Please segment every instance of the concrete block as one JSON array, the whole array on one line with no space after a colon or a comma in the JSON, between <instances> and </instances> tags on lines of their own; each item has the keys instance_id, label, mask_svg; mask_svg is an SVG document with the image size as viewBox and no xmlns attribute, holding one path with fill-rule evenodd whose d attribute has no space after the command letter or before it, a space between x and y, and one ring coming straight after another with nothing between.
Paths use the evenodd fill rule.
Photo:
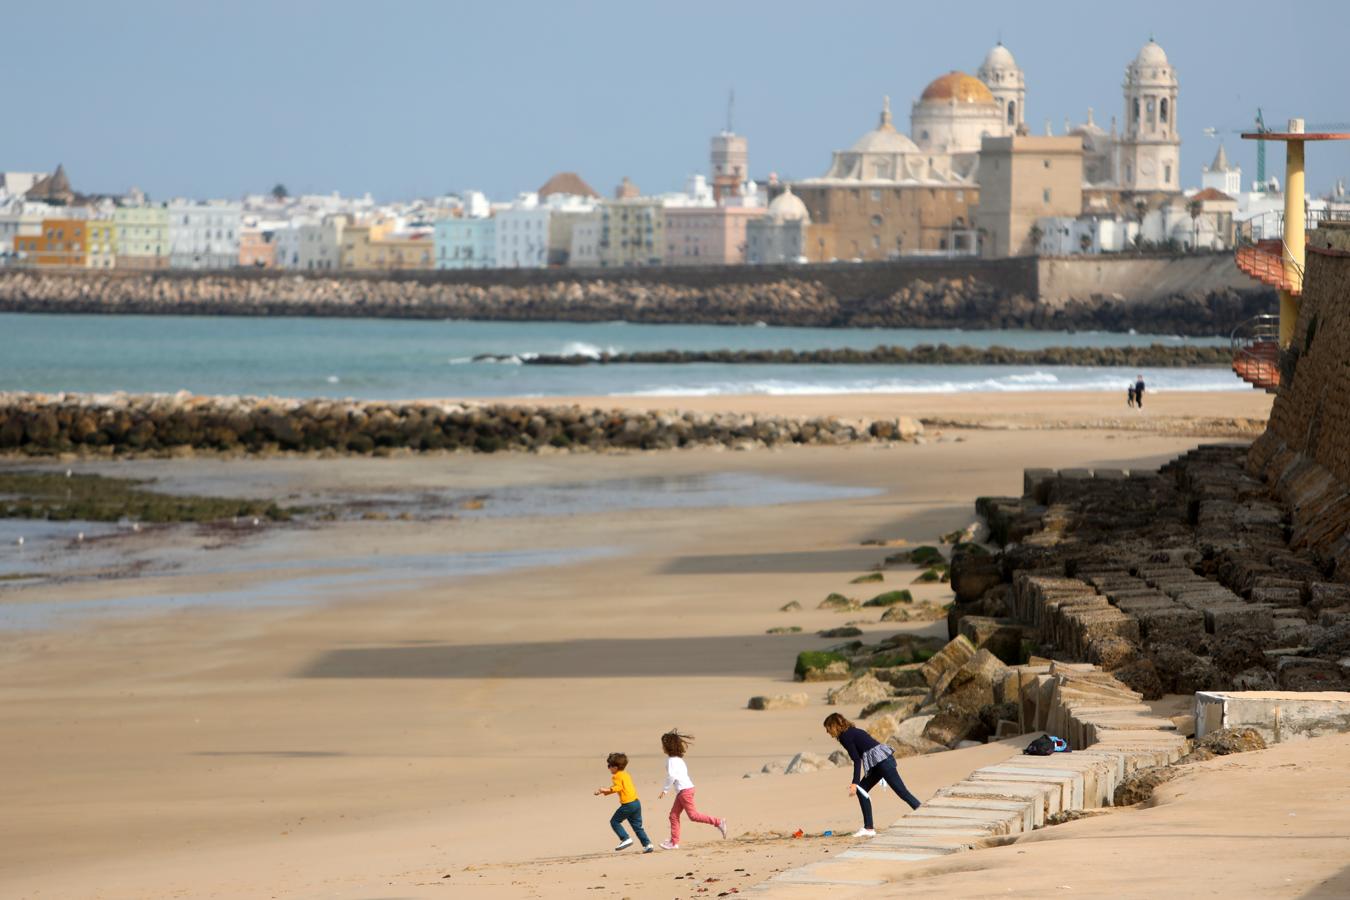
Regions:
<instances>
[{"instance_id":1,"label":"concrete block","mask_svg":"<svg viewBox=\"0 0 1350 900\"><path fill-rule=\"evenodd\" d=\"M1256 630L1274 632L1274 619L1272 610L1268 607L1248 604L1234 604L1207 608L1203 612L1206 631L1216 635L1224 635L1237 630Z\"/></svg>"},{"instance_id":2,"label":"concrete block","mask_svg":"<svg viewBox=\"0 0 1350 900\"><path fill-rule=\"evenodd\" d=\"M1195 699L1196 737L1200 738L1213 731L1224 728L1251 727L1259 731L1269 744L1306 739L1323 735L1350 732L1350 691L1309 692L1255 691L1251 692L1197 692Z\"/></svg>"},{"instance_id":3,"label":"concrete block","mask_svg":"<svg viewBox=\"0 0 1350 900\"><path fill-rule=\"evenodd\" d=\"M924 809L931 809L944 813L949 813L955 810L966 810L1017 816L1014 833L1032 831L1038 824L1037 805L1027 801L1008 801L992 799L945 796L940 795L931 799L915 812L920 812ZM1043 811L1039 818L1043 825Z\"/></svg>"},{"instance_id":4,"label":"concrete block","mask_svg":"<svg viewBox=\"0 0 1350 900\"><path fill-rule=\"evenodd\" d=\"M971 773L969 781L990 781L1011 782L1052 785L1060 791L1060 809L1082 809L1083 779L1081 773L1069 770L1037 769L1018 766L1012 762L1004 764L984 767Z\"/></svg>"},{"instance_id":5,"label":"concrete block","mask_svg":"<svg viewBox=\"0 0 1350 900\"><path fill-rule=\"evenodd\" d=\"M1029 801L1040 805L1035 827L1043 826L1045 817L1061 811L1061 792L1056 785L990 780L967 780L939 790L937 796L945 796L1014 801Z\"/></svg>"}]
</instances>

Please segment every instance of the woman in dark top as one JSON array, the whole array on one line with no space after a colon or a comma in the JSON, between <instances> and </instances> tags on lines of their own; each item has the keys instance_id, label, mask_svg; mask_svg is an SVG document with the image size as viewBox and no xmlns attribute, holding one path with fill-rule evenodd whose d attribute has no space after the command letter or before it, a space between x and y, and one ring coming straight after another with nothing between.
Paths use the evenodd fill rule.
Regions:
<instances>
[{"instance_id":1,"label":"woman in dark top","mask_svg":"<svg viewBox=\"0 0 1350 900\"><path fill-rule=\"evenodd\" d=\"M880 743L839 713L833 713L824 720L824 729L844 747L853 763L852 780L849 787L849 794L857 797L863 816L865 826L853 835L859 837L871 837L876 835L869 793L883 779L898 796L913 809L919 808L920 802L906 787L897 770L893 748Z\"/></svg>"}]
</instances>

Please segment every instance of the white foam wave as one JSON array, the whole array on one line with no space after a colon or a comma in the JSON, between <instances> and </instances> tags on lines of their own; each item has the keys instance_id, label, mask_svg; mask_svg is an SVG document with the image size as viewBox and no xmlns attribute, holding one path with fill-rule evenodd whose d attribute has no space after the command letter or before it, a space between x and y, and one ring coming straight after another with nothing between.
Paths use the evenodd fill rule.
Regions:
<instances>
[{"instance_id":1,"label":"white foam wave","mask_svg":"<svg viewBox=\"0 0 1350 900\"><path fill-rule=\"evenodd\" d=\"M614 354L619 351L612 345L608 346L602 350L599 346L581 341L572 341L564 345L560 355L569 356L579 356L597 360L604 353Z\"/></svg>"},{"instance_id":2,"label":"white foam wave","mask_svg":"<svg viewBox=\"0 0 1350 900\"><path fill-rule=\"evenodd\" d=\"M1007 377L1008 381L1015 384L1055 384L1059 383L1059 379L1055 374L1037 371L1032 373L1022 374L1015 374Z\"/></svg>"},{"instance_id":3,"label":"white foam wave","mask_svg":"<svg viewBox=\"0 0 1350 900\"><path fill-rule=\"evenodd\" d=\"M895 380L834 382L792 382L772 380L685 385L665 385L631 391L614 391L612 396L708 396L754 394L778 396L856 394L937 394L1039 392L1049 393L1073 391L1100 392L1123 391L1124 382L1120 376L1092 378L1067 382L1054 378L1017 381L1015 375L998 378L920 382ZM1166 393L1171 391L1220 392L1250 390L1247 384L1235 379L1150 381L1150 393Z\"/></svg>"}]
</instances>

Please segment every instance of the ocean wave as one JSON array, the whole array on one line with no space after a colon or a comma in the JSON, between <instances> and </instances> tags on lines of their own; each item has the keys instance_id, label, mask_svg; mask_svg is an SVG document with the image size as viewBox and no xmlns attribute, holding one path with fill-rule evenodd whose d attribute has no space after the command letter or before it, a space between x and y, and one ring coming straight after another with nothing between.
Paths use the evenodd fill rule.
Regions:
<instances>
[{"instance_id":1,"label":"ocean wave","mask_svg":"<svg viewBox=\"0 0 1350 900\"><path fill-rule=\"evenodd\" d=\"M596 345L580 341L574 341L566 343L559 354L565 356L579 356L597 360L604 353L614 354L618 351L612 344L603 350ZM538 354L531 354L526 358L531 358Z\"/></svg>"},{"instance_id":2,"label":"ocean wave","mask_svg":"<svg viewBox=\"0 0 1350 900\"><path fill-rule=\"evenodd\" d=\"M1047 378L1017 381L1017 376L923 383L897 380L878 381L822 382L753 381L686 385L666 385L630 391L612 391L609 396L681 396L768 395L776 396L866 394L936 394L1042 392L1049 393L1075 391L1102 392L1123 391L1124 382L1121 377L1097 378L1065 382L1052 375ZM1236 379L1220 380L1205 380L1149 383L1150 393L1167 393L1173 391L1218 392L1250 390L1246 384Z\"/></svg>"},{"instance_id":3,"label":"ocean wave","mask_svg":"<svg viewBox=\"0 0 1350 900\"><path fill-rule=\"evenodd\" d=\"M1032 373L1022 374L1015 374L1007 377L1008 381L1015 384L1057 384L1060 380L1057 376L1051 373L1037 371Z\"/></svg>"}]
</instances>

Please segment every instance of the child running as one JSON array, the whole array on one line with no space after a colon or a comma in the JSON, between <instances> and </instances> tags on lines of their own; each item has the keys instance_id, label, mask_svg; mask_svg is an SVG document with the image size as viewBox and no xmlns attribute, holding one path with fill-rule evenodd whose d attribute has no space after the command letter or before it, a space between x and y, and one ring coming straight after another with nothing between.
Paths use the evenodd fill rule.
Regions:
<instances>
[{"instance_id":1,"label":"child running","mask_svg":"<svg viewBox=\"0 0 1350 900\"><path fill-rule=\"evenodd\" d=\"M828 734L839 742L848 753L853 763L852 778L848 792L858 800L864 819L863 828L854 833L853 837L872 837L876 835L869 792L884 779L893 791L913 809L920 808L920 802L906 787L897 770L893 748L880 743L839 713L832 713L824 720L823 725Z\"/></svg>"},{"instance_id":2,"label":"child running","mask_svg":"<svg viewBox=\"0 0 1350 900\"><path fill-rule=\"evenodd\" d=\"M643 848L643 853L652 853L654 849L643 826L641 806L632 777L625 771L629 760L625 754L616 752L608 755L607 764L612 777L611 787L598 789L594 792L597 796L618 794L619 805L610 820L610 826L621 841L614 851L621 851L632 845L633 841L628 835L622 824L625 820L631 824L635 833Z\"/></svg>"},{"instance_id":3,"label":"child running","mask_svg":"<svg viewBox=\"0 0 1350 900\"><path fill-rule=\"evenodd\" d=\"M695 807L694 786L683 758L687 751L689 743L693 741L693 736L681 734L677 729L672 729L661 737L662 748L667 755L667 774L660 797L664 798L669 791L673 790L677 793L669 815L671 834L669 841L664 841L659 845L666 850L675 850L680 848L681 812L686 813L691 821L715 826L725 839L727 835L727 820L715 818L699 812Z\"/></svg>"}]
</instances>

